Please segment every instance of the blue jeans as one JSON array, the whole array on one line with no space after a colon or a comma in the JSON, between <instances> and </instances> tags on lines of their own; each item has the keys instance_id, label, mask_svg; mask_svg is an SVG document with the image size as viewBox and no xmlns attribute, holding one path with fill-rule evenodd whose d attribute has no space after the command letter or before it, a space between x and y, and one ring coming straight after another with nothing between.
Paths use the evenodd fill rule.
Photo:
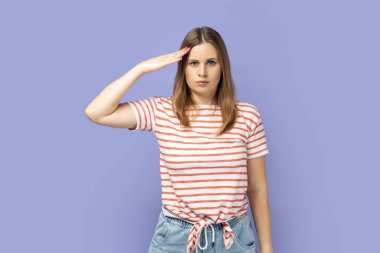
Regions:
<instances>
[{"instance_id":1,"label":"blue jeans","mask_svg":"<svg viewBox=\"0 0 380 253\"><path fill-rule=\"evenodd\" d=\"M198 247L198 253L256 253L256 242L251 221L248 215L244 215L246 216L234 218L228 221L235 236L232 244L230 248L226 249L223 242L223 229L221 224L212 224L215 231L215 244L213 248L211 247L212 235L211 227L207 229L207 248L203 250ZM161 211L159 215L158 221L149 249L148 253L186 253L188 237L193 224L181 219L165 216ZM205 246L205 230L202 230L199 238L201 247Z\"/></svg>"}]
</instances>

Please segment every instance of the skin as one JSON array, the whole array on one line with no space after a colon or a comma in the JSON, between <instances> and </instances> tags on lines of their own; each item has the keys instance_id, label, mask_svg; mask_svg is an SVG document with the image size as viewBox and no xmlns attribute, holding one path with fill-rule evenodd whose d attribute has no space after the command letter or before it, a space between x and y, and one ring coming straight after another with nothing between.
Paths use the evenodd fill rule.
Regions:
<instances>
[{"instance_id":1,"label":"skin","mask_svg":"<svg viewBox=\"0 0 380 253\"><path fill-rule=\"evenodd\" d=\"M127 104L120 104L120 100L139 78L143 75L162 68L170 64L175 63L181 60L183 56L189 52L189 48L184 48L180 50L143 61L122 76L111 83L94 99L86 109L86 116L95 123L113 127L126 127L131 128L135 126L136 122L133 113ZM211 99L214 95L222 73L219 61L215 64L210 61L210 57L218 59L216 50L210 43L205 43L195 46L191 49L189 59L193 59L194 63L188 62L185 73L187 83L191 90L194 101L198 104L211 104ZM247 160L248 186L247 192L260 243L261 253L273 253L272 246L270 224L270 213L268 199L266 173L265 156L260 157ZM200 79L199 75L204 79L210 81L206 87L197 87L195 82Z\"/></svg>"},{"instance_id":2,"label":"skin","mask_svg":"<svg viewBox=\"0 0 380 253\"><path fill-rule=\"evenodd\" d=\"M266 155L255 158L249 159L247 161L248 186L247 195L249 199L253 218L254 218L256 229L260 243L261 253L273 253L271 233L270 211L268 194L268 190L266 174Z\"/></svg>"},{"instance_id":3,"label":"skin","mask_svg":"<svg viewBox=\"0 0 380 253\"><path fill-rule=\"evenodd\" d=\"M218 55L217 51L213 45L209 43L202 43L191 48L189 55L187 64L185 70L185 76L187 84L191 91L192 97L196 104L204 104L209 105L215 93L222 74L222 69L218 59ZM205 80L210 82L204 87L200 87L196 82L200 80Z\"/></svg>"},{"instance_id":4,"label":"skin","mask_svg":"<svg viewBox=\"0 0 380 253\"><path fill-rule=\"evenodd\" d=\"M185 71L186 81L192 92L192 97L197 104L211 104L211 100L215 93L222 74L222 69L218 59L218 55L217 51L213 45L208 43L202 43L202 44L195 46L190 50L187 65ZM270 219L270 213L267 187L265 155L260 157L247 160L248 186L247 194L249 198L251 208L254 219L262 253L273 253L271 236ZM205 80L209 81L206 87L199 87L195 82L199 80Z\"/></svg>"}]
</instances>

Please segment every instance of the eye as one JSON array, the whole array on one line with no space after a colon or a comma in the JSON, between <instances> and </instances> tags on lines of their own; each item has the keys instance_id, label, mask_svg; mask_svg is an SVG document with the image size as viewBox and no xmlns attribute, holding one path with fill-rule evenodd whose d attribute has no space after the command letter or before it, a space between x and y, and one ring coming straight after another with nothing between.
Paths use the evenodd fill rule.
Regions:
<instances>
[{"instance_id":1,"label":"eye","mask_svg":"<svg viewBox=\"0 0 380 253\"><path fill-rule=\"evenodd\" d=\"M189 62L189 66L190 65L194 66L199 63L195 61L191 61L193 62ZM214 65L217 63L213 60L209 60L208 62L210 65Z\"/></svg>"}]
</instances>

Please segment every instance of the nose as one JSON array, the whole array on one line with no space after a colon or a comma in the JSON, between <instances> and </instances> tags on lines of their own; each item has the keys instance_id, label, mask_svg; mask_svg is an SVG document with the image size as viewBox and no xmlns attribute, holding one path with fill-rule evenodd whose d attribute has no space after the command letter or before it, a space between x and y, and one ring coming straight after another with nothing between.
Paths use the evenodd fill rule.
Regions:
<instances>
[{"instance_id":1,"label":"nose","mask_svg":"<svg viewBox=\"0 0 380 253\"><path fill-rule=\"evenodd\" d=\"M207 76L206 66L204 64L203 66L201 65L199 72L199 76Z\"/></svg>"}]
</instances>

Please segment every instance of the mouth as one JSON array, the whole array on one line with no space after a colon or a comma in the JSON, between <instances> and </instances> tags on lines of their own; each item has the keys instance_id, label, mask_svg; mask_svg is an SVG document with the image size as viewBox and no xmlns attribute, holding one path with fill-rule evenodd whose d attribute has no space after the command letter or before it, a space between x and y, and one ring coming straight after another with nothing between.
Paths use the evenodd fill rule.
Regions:
<instances>
[{"instance_id":1,"label":"mouth","mask_svg":"<svg viewBox=\"0 0 380 253\"><path fill-rule=\"evenodd\" d=\"M207 81L198 81L195 83L202 84L207 84L209 82Z\"/></svg>"},{"instance_id":2,"label":"mouth","mask_svg":"<svg viewBox=\"0 0 380 253\"><path fill-rule=\"evenodd\" d=\"M196 82L197 84L197 86L204 87L208 85L208 82Z\"/></svg>"}]
</instances>

